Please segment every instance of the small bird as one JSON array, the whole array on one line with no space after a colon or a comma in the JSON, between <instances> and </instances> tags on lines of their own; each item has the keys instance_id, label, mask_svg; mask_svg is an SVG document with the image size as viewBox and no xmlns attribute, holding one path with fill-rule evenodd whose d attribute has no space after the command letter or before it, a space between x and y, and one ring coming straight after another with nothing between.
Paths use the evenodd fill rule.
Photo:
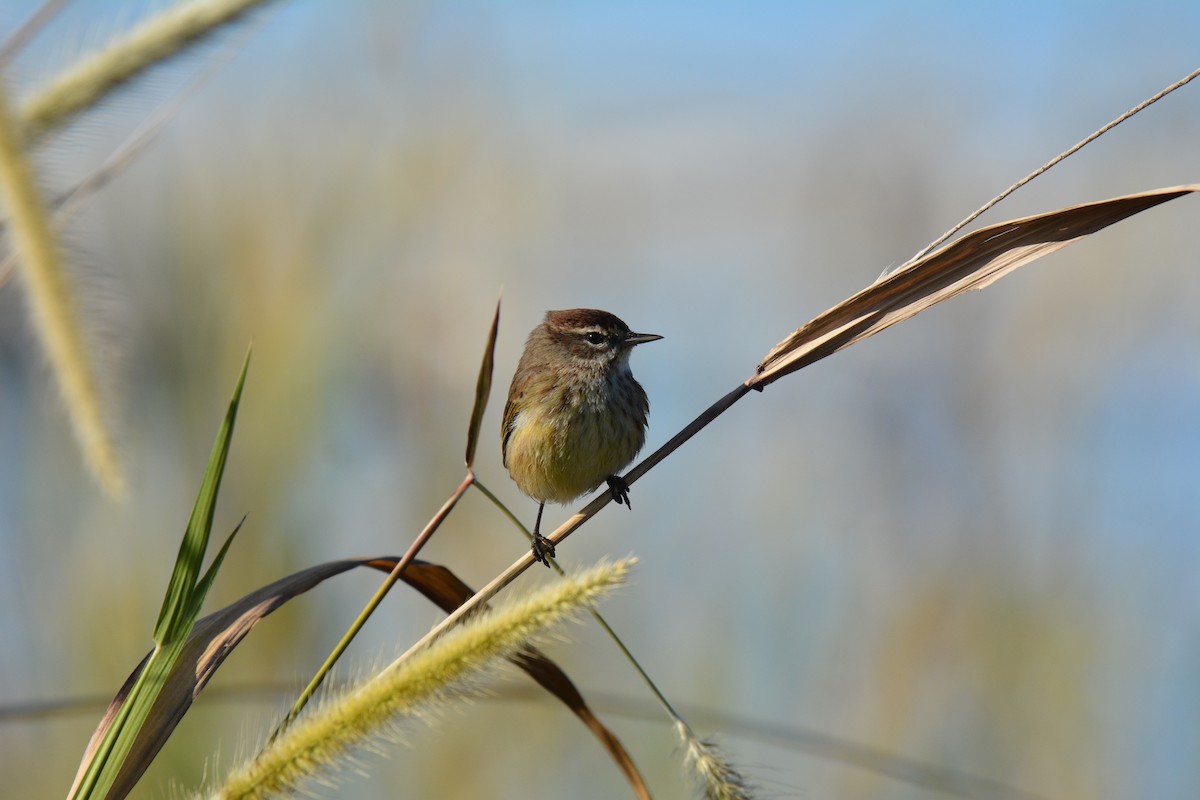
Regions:
<instances>
[{"instance_id":1,"label":"small bird","mask_svg":"<svg viewBox=\"0 0 1200 800\"><path fill-rule=\"evenodd\" d=\"M664 338L658 335L635 333L615 315L595 308L548 311L543 322L531 331L510 387L501 429L503 463L520 490L540 503L531 546L534 559L548 566L547 556L554 557L553 543L539 533L542 514L546 502L567 503L607 482L615 502L629 506L628 485L616 474L630 463L644 444L649 404L645 391L630 372L629 355L634 346Z\"/></svg>"}]
</instances>

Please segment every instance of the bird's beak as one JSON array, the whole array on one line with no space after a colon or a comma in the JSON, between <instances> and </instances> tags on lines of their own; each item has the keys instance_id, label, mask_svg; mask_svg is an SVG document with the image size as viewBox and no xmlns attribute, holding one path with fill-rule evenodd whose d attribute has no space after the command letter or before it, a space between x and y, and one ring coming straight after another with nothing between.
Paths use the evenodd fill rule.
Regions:
<instances>
[{"instance_id":1,"label":"bird's beak","mask_svg":"<svg viewBox=\"0 0 1200 800\"><path fill-rule=\"evenodd\" d=\"M625 340L626 345L631 346L654 341L664 338L663 336L655 334L631 333Z\"/></svg>"}]
</instances>

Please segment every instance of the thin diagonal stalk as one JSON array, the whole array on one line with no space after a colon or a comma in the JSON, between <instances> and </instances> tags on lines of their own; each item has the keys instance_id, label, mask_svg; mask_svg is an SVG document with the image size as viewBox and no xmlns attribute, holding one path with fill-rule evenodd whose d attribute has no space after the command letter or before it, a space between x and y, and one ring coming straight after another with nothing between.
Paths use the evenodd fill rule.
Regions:
<instances>
[{"instance_id":1,"label":"thin diagonal stalk","mask_svg":"<svg viewBox=\"0 0 1200 800\"><path fill-rule=\"evenodd\" d=\"M475 397L468 428L465 462L467 470L466 477L430 521L395 566L331 653L272 735L272 741L294 721L358 632L405 570L456 505L458 501L476 480L473 465L475 451L491 385L494 360L494 350L499 326L500 302L498 298L477 382Z\"/></svg>"},{"instance_id":2,"label":"thin diagonal stalk","mask_svg":"<svg viewBox=\"0 0 1200 800\"><path fill-rule=\"evenodd\" d=\"M46 0L30 14L0 45L0 68L5 67L12 58L48 23L53 19L66 3L66 0Z\"/></svg>"},{"instance_id":3,"label":"thin diagonal stalk","mask_svg":"<svg viewBox=\"0 0 1200 800\"><path fill-rule=\"evenodd\" d=\"M477 479L474 484L475 488L484 494L509 520L516 527L532 542L532 534L520 519L492 492L480 481ZM553 559L552 562L561 573L561 568Z\"/></svg>"},{"instance_id":4,"label":"thin diagonal stalk","mask_svg":"<svg viewBox=\"0 0 1200 800\"><path fill-rule=\"evenodd\" d=\"M930 253L956 233L1017 190L1139 112L1200 76L1200 67L1124 113L1004 190L917 253L898 270Z\"/></svg>"},{"instance_id":5,"label":"thin diagonal stalk","mask_svg":"<svg viewBox=\"0 0 1200 800\"><path fill-rule=\"evenodd\" d=\"M272 734L272 741L294 721L323 682L334 665L344 652L403 572L446 518L465 492L475 481L474 472L469 472L463 481L429 522L395 566L346 632L293 705L287 715Z\"/></svg>"}]
</instances>

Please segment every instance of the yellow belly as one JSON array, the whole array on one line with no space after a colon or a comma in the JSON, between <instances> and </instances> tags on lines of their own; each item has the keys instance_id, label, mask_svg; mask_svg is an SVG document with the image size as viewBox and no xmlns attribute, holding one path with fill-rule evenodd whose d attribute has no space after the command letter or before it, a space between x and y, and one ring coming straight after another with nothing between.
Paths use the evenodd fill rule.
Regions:
<instances>
[{"instance_id":1,"label":"yellow belly","mask_svg":"<svg viewBox=\"0 0 1200 800\"><path fill-rule=\"evenodd\" d=\"M644 428L629 418L622 423L608 414L598 414L576 408L570 425L564 424L562 413L548 415L527 409L518 415L505 449L507 468L520 490L540 502L566 503L598 487L607 477L619 473L636 455L644 443Z\"/></svg>"}]
</instances>

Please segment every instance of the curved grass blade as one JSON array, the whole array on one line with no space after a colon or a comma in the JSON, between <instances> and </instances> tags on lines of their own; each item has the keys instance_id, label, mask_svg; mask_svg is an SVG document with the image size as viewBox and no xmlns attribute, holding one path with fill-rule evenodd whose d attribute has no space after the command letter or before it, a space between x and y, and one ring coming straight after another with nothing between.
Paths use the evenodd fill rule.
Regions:
<instances>
[{"instance_id":1,"label":"curved grass blade","mask_svg":"<svg viewBox=\"0 0 1200 800\"><path fill-rule=\"evenodd\" d=\"M1068 207L1052 212L1005 222L975 231L878 279L875 283L796 330L769 352L746 385L759 390L776 380L912 316L937 303L971 290L981 289L1015 269L1137 213L1200 189L1200 183L1161 189Z\"/></svg>"},{"instance_id":2,"label":"curved grass blade","mask_svg":"<svg viewBox=\"0 0 1200 800\"><path fill-rule=\"evenodd\" d=\"M500 307L500 300L498 299L477 381L474 404L469 424L465 461L467 469L472 470L482 422L491 387L494 362L494 353L498 330Z\"/></svg>"},{"instance_id":3,"label":"curved grass blade","mask_svg":"<svg viewBox=\"0 0 1200 800\"><path fill-rule=\"evenodd\" d=\"M209 539L217 495L224 470L250 357L248 350L234 392L216 439L200 489L190 517L154 632L155 642L160 645L183 634L195 619L196 613L187 614L198 588L196 582Z\"/></svg>"},{"instance_id":4,"label":"curved grass blade","mask_svg":"<svg viewBox=\"0 0 1200 800\"><path fill-rule=\"evenodd\" d=\"M208 571L199 577L210 534L214 509L249 362L248 350L230 405L215 442L194 508L185 533L154 632L155 647L122 688L104 716L87 747L69 795L71 799L124 797L163 743L155 738L151 720L171 676L175 674L203 600L237 531L231 533ZM137 772L127 786L117 781L131 772Z\"/></svg>"}]
</instances>

